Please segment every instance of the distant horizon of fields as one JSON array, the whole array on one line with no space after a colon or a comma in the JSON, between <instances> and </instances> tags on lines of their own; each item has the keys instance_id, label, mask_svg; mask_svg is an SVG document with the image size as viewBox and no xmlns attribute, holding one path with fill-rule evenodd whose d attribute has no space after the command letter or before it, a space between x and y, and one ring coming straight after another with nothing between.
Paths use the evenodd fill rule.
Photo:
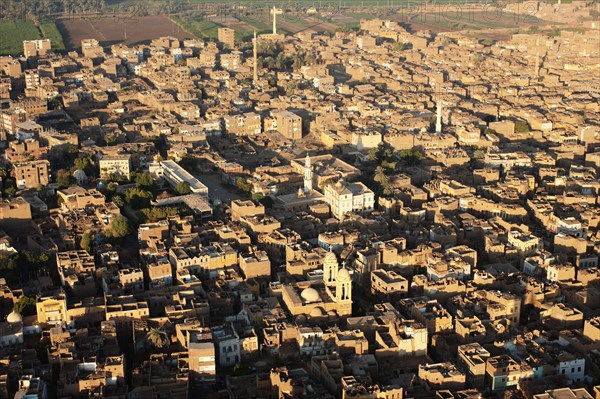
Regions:
<instances>
[{"instance_id":1,"label":"distant horizon of fields","mask_svg":"<svg viewBox=\"0 0 600 399\"><path fill-rule=\"evenodd\" d=\"M271 32L273 19L267 7L276 5L286 11L278 17L278 31L287 35L292 35L301 31L332 32L336 30L355 30L359 28L361 19L383 18L396 21L413 30L428 29L434 32L504 28L517 29L542 22L533 18L527 25L512 20L508 14L494 20L486 17L474 4L482 4L475 0L439 0L431 3L426 0L333 0L324 1L314 0L281 1L267 0L262 2L231 0L187 0L186 5L199 5L197 10L192 9L169 14L144 16L128 15L127 9L137 4L165 4L167 0L107 0L108 5L122 7L121 12L117 9L100 14L83 16L73 15L53 20L44 20L37 26L30 20L0 21L0 36L7 39L0 41L0 55L22 55L22 41L43 38L51 38L55 50L72 50L79 47L81 38L95 38L107 45L116 43L137 44L148 42L159 35L177 31L199 39L216 39L218 27L230 27L236 31L236 40L241 41L249 40L255 31L259 33ZM133 23L162 17L159 29L148 29ZM210 7L222 4L229 5L212 13ZM315 13L308 12L308 7L316 7L319 12ZM122 33L115 34L115 27ZM460 10L460 5L469 6ZM398 10L391 7L403 7ZM236 2L241 7L235 8ZM130 40L134 35L137 40ZM415 7L406 11L411 5ZM448 9L449 4L455 5Z\"/></svg>"}]
</instances>

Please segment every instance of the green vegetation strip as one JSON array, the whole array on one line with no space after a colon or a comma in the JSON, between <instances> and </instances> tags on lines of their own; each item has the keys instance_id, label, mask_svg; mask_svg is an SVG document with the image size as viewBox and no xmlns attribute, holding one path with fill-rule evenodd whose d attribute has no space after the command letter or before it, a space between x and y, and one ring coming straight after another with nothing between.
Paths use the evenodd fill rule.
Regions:
<instances>
[{"instance_id":1,"label":"green vegetation strip","mask_svg":"<svg viewBox=\"0 0 600 399\"><path fill-rule=\"evenodd\" d=\"M42 21L40 25L40 30L43 37L51 40L52 44L52 49L55 50L61 51L66 49L63 38L56 25L53 21Z\"/></svg>"},{"instance_id":2,"label":"green vegetation strip","mask_svg":"<svg viewBox=\"0 0 600 399\"><path fill-rule=\"evenodd\" d=\"M199 39L204 38L216 39L218 36L218 29L220 25L208 20L201 18L193 18L181 16L174 16L170 19L176 24Z\"/></svg>"},{"instance_id":3,"label":"green vegetation strip","mask_svg":"<svg viewBox=\"0 0 600 399\"><path fill-rule=\"evenodd\" d=\"M24 20L17 20L13 21L0 21L0 55L18 55L23 53L23 40L33 40L45 38L50 39L54 50L64 50L65 47L62 36L58 30L54 22L50 21L42 21L38 29L32 21Z\"/></svg>"},{"instance_id":4,"label":"green vegetation strip","mask_svg":"<svg viewBox=\"0 0 600 399\"><path fill-rule=\"evenodd\" d=\"M23 53L23 46L22 42L25 40L34 40L40 38L40 33L39 31L33 22L24 20L17 20L15 21L0 21L0 54L5 55L17 55Z\"/></svg>"}]
</instances>

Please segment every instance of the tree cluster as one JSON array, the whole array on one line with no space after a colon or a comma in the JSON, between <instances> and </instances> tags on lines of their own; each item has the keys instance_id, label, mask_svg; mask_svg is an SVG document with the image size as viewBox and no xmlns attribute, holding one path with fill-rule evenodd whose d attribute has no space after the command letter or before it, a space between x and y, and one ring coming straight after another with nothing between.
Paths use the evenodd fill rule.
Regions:
<instances>
[{"instance_id":1,"label":"tree cluster","mask_svg":"<svg viewBox=\"0 0 600 399\"><path fill-rule=\"evenodd\" d=\"M239 177L236 181L236 187L240 190L244 192L249 193L252 191L252 184L246 179L242 177Z\"/></svg>"},{"instance_id":2,"label":"tree cluster","mask_svg":"<svg viewBox=\"0 0 600 399\"><path fill-rule=\"evenodd\" d=\"M135 209L149 208L154 197L152 192L135 187L130 189L125 192L125 202Z\"/></svg>"},{"instance_id":3,"label":"tree cluster","mask_svg":"<svg viewBox=\"0 0 600 399\"><path fill-rule=\"evenodd\" d=\"M106 4L105 0L3 0L3 7L0 7L0 18L9 20L20 19L28 19L36 22L43 18L47 18L57 14L68 13L79 13L102 12L106 11Z\"/></svg>"},{"instance_id":4,"label":"tree cluster","mask_svg":"<svg viewBox=\"0 0 600 399\"><path fill-rule=\"evenodd\" d=\"M28 316L36 314L36 299L28 296L22 296L14 303L13 310L23 316Z\"/></svg>"},{"instance_id":5,"label":"tree cluster","mask_svg":"<svg viewBox=\"0 0 600 399\"><path fill-rule=\"evenodd\" d=\"M186 214L186 211L184 209L175 207L154 207L152 208L146 208L141 210L140 212L143 216L144 222L149 223L156 222L173 216Z\"/></svg>"},{"instance_id":6,"label":"tree cluster","mask_svg":"<svg viewBox=\"0 0 600 399\"><path fill-rule=\"evenodd\" d=\"M259 53L259 63L262 67L272 71L285 71L290 72L298 69L304 65L313 65L318 63L319 59L318 55L311 51L300 49L291 54L288 54L283 51L283 47L281 43L268 41L260 44L258 51Z\"/></svg>"},{"instance_id":7,"label":"tree cluster","mask_svg":"<svg viewBox=\"0 0 600 399\"><path fill-rule=\"evenodd\" d=\"M113 219L108 228L103 232L107 238L117 239L118 240L123 238L128 235L131 231L128 220L123 216L119 216Z\"/></svg>"},{"instance_id":8,"label":"tree cluster","mask_svg":"<svg viewBox=\"0 0 600 399\"><path fill-rule=\"evenodd\" d=\"M41 272L45 273L49 272L52 261L47 253L37 253L27 250L25 250L18 254L4 253L0 253L0 278L4 278L10 284L15 284L19 282L22 276L26 277L30 274L37 274Z\"/></svg>"},{"instance_id":9,"label":"tree cluster","mask_svg":"<svg viewBox=\"0 0 600 399\"><path fill-rule=\"evenodd\" d=\"M423 155L419 150L412 148L414 149L407 149L400 152L400 159L406 164L410 166L419 164L422 160L423 159Z\"/></svg>"},{"instance_id":10,"label":"tree cluster","mask_svg":"<svg viewBox=\"0 0 600 399\"><path fill-rule=\"evenodd\" d=\"M375 170L373 180L378 183L384 195L390 195L392 188L389 179L388 174L394 172L397 166L397 163L394 157L393 149L387 142L381 142L377 147L371 148L368 154L368 159L378 164Z\"/></svg>"}]
</instances>

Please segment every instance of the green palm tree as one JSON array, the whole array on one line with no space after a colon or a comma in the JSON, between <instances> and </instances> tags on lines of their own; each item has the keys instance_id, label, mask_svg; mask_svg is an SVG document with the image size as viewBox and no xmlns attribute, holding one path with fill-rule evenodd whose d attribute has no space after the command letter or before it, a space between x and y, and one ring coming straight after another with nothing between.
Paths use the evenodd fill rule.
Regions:
<instances>
[{"instance_id":1,"label":"green palm tree","mask_svg":"<svg viewBox=\"0 0 600 399\"><path fill-rule=\"evenodd\" d=\"M146 339L156 348L162 348L168 346L170 341L169 336L165 331L159 328L151 328L147 334Z\"/></svg>"}]
</instances>

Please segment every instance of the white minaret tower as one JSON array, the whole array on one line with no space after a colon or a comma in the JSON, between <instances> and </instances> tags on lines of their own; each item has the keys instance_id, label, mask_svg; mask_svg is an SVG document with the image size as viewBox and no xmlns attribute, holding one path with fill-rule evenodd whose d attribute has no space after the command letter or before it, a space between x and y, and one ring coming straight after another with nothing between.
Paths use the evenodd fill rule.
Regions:
<instances>
[{"instance_id":1,"label":"white minaret tower","mask_svg":"<svg viewBox=\"0 0 600 399\"><path fill-rule=\"evenodd\" d=\"M256 30L254 31L253 48L253 83L255 87L257 84L258 77L257 66L257 43Z\"/></svg>"},{"instance_id":2,"label":"white minaret tower","mask_svg":"<svg viewBox=\"0 0 600 399\"><path fill-rule=\"evenodd\" d=\"M540 39L536 40L536 49L535 68L534 72L536 78L539 78L540 64L540 51L539 47L540 45L539 40Z\"/></svg>"},{"instance_id":3,"label":"white minaret tower","mask_svg":"<svg viewBox=\"0 0 600 399\"><path fill-rule=\"evenodd\" d=\"M436 125L435 132L439 134L440 133L442 132L442 103L441 99L438 99L436 106Z\"/></svg>"},{"instance_id":4,"label":"white minaret tower","mask_svg":"<svg viewBox=\"0 0 600 399\"><path fill-rule=\"evenodd\" d=\"M279 9L274 6L273 7L271 11L271 15L273 15L273 35L275 35L277 34L276 21L276 16L283 13L283 9Z\"/></svg>"},{"instance_id":5,"label":"white minaret tower","mask_svg":"<svg viewBox=\"0 0 600 399\"><path fill-rule=\"evenodd\" d=\"M307 194L311 192L312 192L313 188L312 186L313 182L313 178L311 162L308 152L305 159L304 172L304 193Z\"/></svg>"}]
</instances>

